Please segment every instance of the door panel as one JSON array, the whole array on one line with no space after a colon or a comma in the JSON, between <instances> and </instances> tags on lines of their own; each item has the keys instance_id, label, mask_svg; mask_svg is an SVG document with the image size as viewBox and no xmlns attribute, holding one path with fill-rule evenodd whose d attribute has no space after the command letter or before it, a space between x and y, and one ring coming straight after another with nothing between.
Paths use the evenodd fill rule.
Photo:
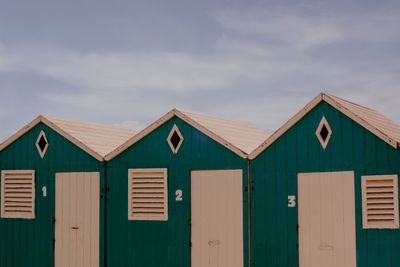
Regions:
<instances>
[{"instance_id":1,"label":"door panel","mask_svg":"<svg viewBox=\"0 0 400 267\"><path fill-rule=\"evenodd\" d=\"M99 267L99 239L100 183L99 173L91 172L83 173L56 173L56 208L55 213L56 217L55 234L55 267Z\"/></svg>"},{"instance_id":2,"label":"door panel","mask_svg":"<svg viewBox=\"0 0 400 267\"><path fill-rule=\"evenodd\" d=\"M191 189L192 251L191 257L192 267L243 267L243 218L242 179L243 175L241 170L219 170L215 171L192 171L191 176Z\"/></svg>"},{"instance_id":3,"label":"door panel","mask_svg":"<svg viewBox=\"0 0 400 267\"><path fill-rule=\"evenodd\" d=\"M354 172L331 172L329 173L302 173L298 175L299 244L299 257L300 267L334 267L338 266L347 267L356 267L355 209L354 186Z\"/></svg>"}]
</instances>

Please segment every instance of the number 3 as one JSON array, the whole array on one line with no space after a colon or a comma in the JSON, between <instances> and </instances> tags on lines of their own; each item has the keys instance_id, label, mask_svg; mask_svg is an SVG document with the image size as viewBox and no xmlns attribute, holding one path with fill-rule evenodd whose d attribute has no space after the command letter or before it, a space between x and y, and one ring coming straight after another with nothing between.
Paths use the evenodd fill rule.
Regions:
<instances>
[{"instance_id":1,"label":"number 3","mask_svg":"<svg viewBox=\"0 0 400 267\"><path fill-rule=\"evenodd\" d=\"M292 195L291 195L289 196L288 197L288 207L293 208L296 206L296 196Z\"/></svg>"}]
</instances>

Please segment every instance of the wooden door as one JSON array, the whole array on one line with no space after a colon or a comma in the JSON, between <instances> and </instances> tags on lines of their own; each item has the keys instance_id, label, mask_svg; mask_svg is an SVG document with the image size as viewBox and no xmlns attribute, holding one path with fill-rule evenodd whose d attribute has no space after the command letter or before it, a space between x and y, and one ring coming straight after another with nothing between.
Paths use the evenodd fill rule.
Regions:
<instances>
[{"instance_id":1,"label":"wooden door","mask_svg":"<svg viewBox=\"0 0 400 267\"><path fill-rule=\"evenodd\" d=\"M299 257L300 267L335 267L339 266L344 267L356 267L356 245L355 222L354 172L330 172L328 173L302 173L298 175L298 200L299 222Z\"/></svg>"},{"instance_id":2,"label":"wooden door","mask_svg":"<svg viewBox=\"0 0 400 267\"><path fill-rule=\"evenodd\" d=\"M95 172L84 172L80 173L56 173L56 192L55 215L56 222L55 227L55 267L99 267L99 221L100 201L99 197L100 191L100 180L99 173Z\"/></svg>"},{"instance_id":3,"label":"wooden door","mask_svg":"<svg viewBox=\"0 0 400 267\"><path fill-rule=\"evenodd\" d=\"M191 176L191 218L192 222L191 237L192 242L191 261L191 267L243 267L243 227L242 170L218 170L214 171L192 171Z\"/></svg>"}]
</instances>

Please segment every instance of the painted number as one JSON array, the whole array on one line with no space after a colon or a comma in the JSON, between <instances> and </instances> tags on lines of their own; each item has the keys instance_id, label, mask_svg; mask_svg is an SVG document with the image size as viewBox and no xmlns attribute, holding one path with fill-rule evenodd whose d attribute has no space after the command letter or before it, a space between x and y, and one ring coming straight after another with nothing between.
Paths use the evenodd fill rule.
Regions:
<instances>
[{"instance_id":1,"label":"painted number","mask_svg":"<svg viewBox=\"0 0 400 267\"><path fill-rule=\"evenodd\" d=\"M182 190L179 189L175 191L177 192L175 193L176 197L176 201L183 201L183 194Z\"/></svg>"},{"instance_id":2,"label":"painted number","mask_svg":"<svg viewBox=\"0 0 400 267\"><path fill-rule=\"evenodd\" d=\"M42 188L42 193L43 197L47 197L47 188L48 187L44 186Z\"/></svg>"},{"instance_id":3,"label":"painted number","mask_svg":"<svg viewBox=\"0 0 400 267\"><path fill-rule=\"evenodd\" d=\"M288 196L288 206L289 208L293 208L296 207L296 196L292 195Z\"/></svg>"}]
</instances>

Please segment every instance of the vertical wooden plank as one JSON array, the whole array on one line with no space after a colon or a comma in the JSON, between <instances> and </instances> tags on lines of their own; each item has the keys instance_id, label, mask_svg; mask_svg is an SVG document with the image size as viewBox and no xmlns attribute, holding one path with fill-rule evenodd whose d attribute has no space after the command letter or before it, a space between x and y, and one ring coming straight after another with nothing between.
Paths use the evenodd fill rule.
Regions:
<instances>
[{"instance_id":1,"label":"vertical wooden plank","mask_svg":"<svg viewBox=\"0 0 400 267\"><path fill-rule=\"evenodd\" d=\"M84 208L85 204L83 200L84 196L83 188L84 180L87 178L85 173L74 173L74 178L76 197L75 196L76 204L76 218L74 227L78 228L74 231L76 236L76 267L83 267L83 239L82 237L84 233L84 225L83 218Z\"/></svg>"},{"instance_id":2,"label":"vertical wooden plank","mask_svg":"<svg viewBox=\"0 0 400 267\"><path fill-rule=\"evenodd\" d=\"M356 266L356 231L355 198L354 172L347 172L342 174L344 181L342 189L343 190L344 214L344 236L345 240L344 243L345 261L345 265L351 267Z\"/></svg>"},{"instance_id":3,"label":"vertical wooden plank","mask_svg":"<svg viewBox=\"0 0 400 267\"><path fill-rule=\"evenodd\" d=\"M90 213L86 212L91 209L90 201L91 197L90 192L91 194L91 182L90 177L85 177L82 182L83 182L84 193L83 200L84 198L82 205L84 205L84 212L83 216L84 221L81 227L82 227L83 237L83 250L82 248L84 260L83 258L83 266L91 266L91 261L90 240L90 236L88 233L90 232L91 222L91 218Z\"/></svg>"},{"instance_id":4,"label":"vertical wooden plank","mask_svg":"<svg viewBox=\"0 0 400 267\"><path fill-rule=\"evenodd\" d=\"M55 192L56 192L55 197L55 217L56 221L55 232L55 266L58 267L62 267L62 263L61 265L60 263L61 252L59 247L60 246L60 242L62 239L62 232L60 227L59 222L61 215L62 210L60 208L61 203L62 199L62 187L60 179L58 175L56 173L55 182L56 187Z\"/></svg>"},{"instance_id":5,"label":"vertical wooden plank","mask_svg":"<svg viewBox=\"0 0 400 267\"><path fill-rule=\"evenodd\" d=\"M332 175L328 178L331 182L332 196L331 202L332 200L332 242L334 257L333 256L332 266L346 266L345 261L345 247L344 224L343 222L345 218L344 213L344 186L346 186L345 178L343 174L339 173L338 175Z\"/></svg>"},{"instance_id":6,"label":"vertical wooden plank","mask_svg":"<svg viewBox=\"0 0 400 267\"><path fill-rule=\"evenodd\" d=\"M62 211L62 216L60 219L60 226L63 230L62 251L62 263L63 267L70 267L70 259L71 255L70 250L70 241L69 243L70 235L69 226L71 222L72 215L70 211L70 207L71 203L70 204L71 192L71 182L68 175L66 174L61 178L63 182L63 189L64 195L63 193L62 207L63 213Z\"/></svg>"},{"instance_id":7,"label":"vertical wooden plank","mask_svg":"<svg viewBox=\"0 0 400 267\"><path fill-rule=\"evenodd\" d=\"M92 267L98 267L99 265L99 218L100 218L99 214L100 208L99 204L100 198L99 194L100 192L100 180L99 173L92 173L92 199L91 203L92 203L91 207L92 217L92 224L91 231L92 229L91 237L92 243L91 247L92 251L93 261Z\"/></svg>"},{"instance_id":8,"label":"vertical wooden plank","mask_svg":"<svg viewBox=\"0 0 400 267\"><path fill-rule=\"evenodd\" d=\"M377 170L377 157L376 138L369 132L365 134L365 173L368 175L372 175L376 174ZM367 241L367 267L374 267L379 266L379 230L370 229L366 231Z\"/></svg>"},{"instance_id":9,"label":"vertical wooden plank","mask_svg":"<svg viewBox=\"0 0 400 267\"><path fill-rule=\"evenodd\" d=\"M276 205L281 206L281 202L284 206L287 202L287 172L286 168L287 164L286 149L286 135L277 141L281 149L276 150L276 169L277 173L276 182ZM286 253L288 244L287 221L287 216L288 208L276 208L276 233L278 237L276 240L277 244L277 250L276 254L277 258L277 262L283 266L287 266L288 258L286 257Z\"/></svg>"},{"instance_id":10,"label":"vertical wooden plank","mask_svg":"<svg viewBox=\"0 0 400 267\"><path fill-rule=\"evenodd\" d=\"M263 200L265 201L266 209L265 213L266 241L266 258L268 266L275 266L278 264L277 259L277 249L278 245L277 224L278 224L277 217L277 192L276 192L278 176L277 177L276 162L276 146L270 147L271 158L266 163L266 167L269 171L265 183L266 188L271 188L268 194L263 194Z\"/></svg>"},{"instance_id":11,"label":"vertical wooden plank","mask_svg":"<svg viewBox=\"0 0 400 267\"><path fill-rule=\"evenodd\" d=\"M306 181L303 174L298 174L298 213L299 235L299 266L301 267L310 266L309 252L308 240L306 239L309 235L308 230L309 218L309 214L308 209L310 206L307 200L308 195L309 195L307 191L308 187L305 183Z\"/></svg>"},{"instance_id":12,"label":"vertical wooden plank","mask_svg":"<svg viewBox=\"0 0 400 267\"><path fill-rule=\"evenodd\" d=\"M323 175L319 174L317 179L319 180L318 187L315 187L317 196L314 200L318 204L319 217L319 221L320 237L318 246L319 250L319 255L321 258L320 264L324 266L331 267L332 261L333 259L332 242L331 238L333 233L332 232L332 193L334 189L332 186L332 182L330 178L330 174ZM329 190L324 189L329 187Z\"/></svg>"}]
</instances>

